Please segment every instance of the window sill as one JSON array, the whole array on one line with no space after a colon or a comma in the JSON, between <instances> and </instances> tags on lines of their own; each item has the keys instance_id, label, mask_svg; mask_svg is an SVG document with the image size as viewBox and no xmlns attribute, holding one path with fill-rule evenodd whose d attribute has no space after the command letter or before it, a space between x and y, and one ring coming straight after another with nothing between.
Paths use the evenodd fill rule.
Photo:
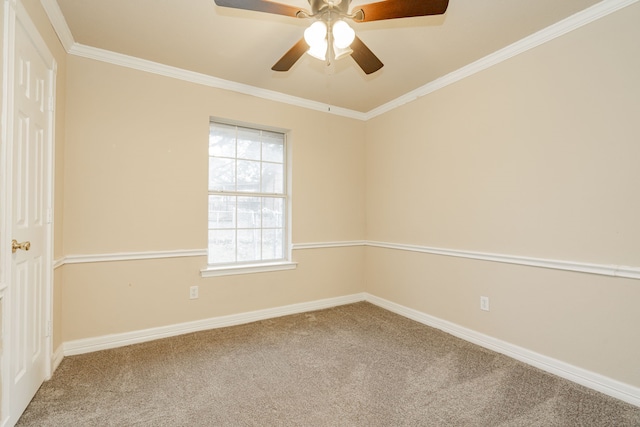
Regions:
<instances>
[{"instance_id":1,"label":"window sill","mask_svg":"<svg viewBox=\"0 0 640 427\"><path fill-rule=\"evenodd\" d=\"M283 262L256 264L239 265L227 266L209 267L202 269L200 273L202 278L211 277L245 274L268 272L294 269L298 266L296 262L285 261Z\"/></svg>"}]
</instances>

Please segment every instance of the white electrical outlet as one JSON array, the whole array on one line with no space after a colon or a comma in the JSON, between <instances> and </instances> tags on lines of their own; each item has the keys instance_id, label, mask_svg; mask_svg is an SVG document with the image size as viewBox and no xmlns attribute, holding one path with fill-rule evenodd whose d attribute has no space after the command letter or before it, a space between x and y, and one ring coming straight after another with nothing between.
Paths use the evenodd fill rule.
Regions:
<instances>
[{"instance_id":1,"label":"white electrical outlet","mask_svg":"<svg viewBox=\"0 0 640 427\"><path fill-rule=\"evenodd\" d=\"M191 286L190 289L189 298L191 299L195 299L199 298L199 287L197 286Z\"/></svg>"},{"instance_id":2,"label":"white electrical outlet","mask_svg":"<svg viewBox=\"0 0 640 427\"><path fill-rule=\"evenodd\" d=\"M480 309L485 311L489 311L489 297L485 296L481 296L480 299Z\"/></svg>"}]
</instances>

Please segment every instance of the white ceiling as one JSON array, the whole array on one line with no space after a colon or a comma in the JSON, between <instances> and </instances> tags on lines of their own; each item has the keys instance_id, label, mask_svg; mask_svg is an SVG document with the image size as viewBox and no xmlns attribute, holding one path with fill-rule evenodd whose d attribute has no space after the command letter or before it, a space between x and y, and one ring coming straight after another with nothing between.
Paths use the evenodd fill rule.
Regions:
<instances>
[{"instance_id":1,"label":"white ceiling","mask_svg":"<svg viewBox=\"0 0 640 427\"><path fill-rule=\"evenodd\" d=\"M271 66L299 39L311 21L264 13L218 7L210 0L56 0L75 43L135 57L210 76L364 113L389 102L594 5L601 0L451 0L445 15L400 19L352 24L357 34L386 66L367 77L349 56L330 66L305 54L287 73L271 72ZM280 2L310 9L304 0L281 0ZM370 1L353 0L351 7L365 3Z\"/></svg>"}]
</instances>

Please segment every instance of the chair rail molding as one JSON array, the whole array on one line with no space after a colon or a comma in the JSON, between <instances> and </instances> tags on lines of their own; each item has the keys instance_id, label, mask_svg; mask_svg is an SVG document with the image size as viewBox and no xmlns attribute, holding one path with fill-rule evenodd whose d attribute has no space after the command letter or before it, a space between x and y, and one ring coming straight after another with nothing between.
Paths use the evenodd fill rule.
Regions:
<instances>
[{"instance_id":1,"label":"chair rail molding","mask_svg":"<svg viewBox=\"0 0 640 427\"><path fill-rule=\"evenodd\" d=\"M640 268L636 267L617 265L610 265L561 260L547 259L513 255L489 253L473 251L439 248L426 246L373 241L367 241L366 245L372 247L415 252L437 255L511 264L543 268L569 271L601 275L634 279L640 279Z\"/></svg>"},{"instance_id":2,"label":"chair rail molding","mask_svg":"<svg viewBox=\"0 0 640 427\"><path fill-rule=\"evenodd\" d=\"M575 261L539 258L516 255L503 254L434 247L409 244L362 240L317 242L305 243L295 243L291 246L293 251L343 248L354 247L368 247L424 253L434 255L446 256L534 267L568 271L640 280L640 267L579 262ZM208 254L206 249L181 249L177 250L136 252L125 252L101 254L79 255L70 255L54 260L54 269L69 264L73 264L139 260L186 257L204 257Z\"/></svg>"}]
</instances>

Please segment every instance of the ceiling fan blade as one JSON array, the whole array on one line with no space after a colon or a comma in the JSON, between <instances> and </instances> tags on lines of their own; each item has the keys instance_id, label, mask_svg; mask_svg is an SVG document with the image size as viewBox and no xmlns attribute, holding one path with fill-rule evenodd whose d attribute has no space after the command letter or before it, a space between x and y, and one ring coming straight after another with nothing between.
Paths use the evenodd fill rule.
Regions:
<instances>
[{"instance_id":1,"label":"ceiling fan blade","mask_svg":"<svg viewBox=\"0 0 640 427\"><path fill-rule=\"evenodd\" d=\"M303 37L287 52L283 56L271 69L274 71L287 71L305 54L309 47Z\"/></svg>"},{"instance_id":2,"label":"ceiling fan blade","mask_svg":"<svg viewBox=\"0 0 640 427\"><path fill-rule=\"evenodd\" d=\"M350 47L352 50L351 56L367 75L377 71L382 68L384 64L380 61L372 51L356 36Z\"/></svg>"},{"instance_id":3,"label":"ceiling fan blade","mask_svg":"<svg viewBox=\"0 0 640 427\"><path fill-rule=\"evenodd\" d=\"M449 0L385 0L377 2L363 5L358 7L354 12L355 15L354 20L361 22L365 22L389 19L444 14L448 6Z\"/></svg>"},{"instance_id":4,"label":"ceiling fan blade","mask_svg":"<svg viewBox=\"0 0 640 427\"><path fill-rule=\"evenodd\" d=\"M300 8L292 6L265 0L215 0L216 6L256 11L287 16L296 17L298 12L302 11Z\"/></svg>"}]
</instances>

